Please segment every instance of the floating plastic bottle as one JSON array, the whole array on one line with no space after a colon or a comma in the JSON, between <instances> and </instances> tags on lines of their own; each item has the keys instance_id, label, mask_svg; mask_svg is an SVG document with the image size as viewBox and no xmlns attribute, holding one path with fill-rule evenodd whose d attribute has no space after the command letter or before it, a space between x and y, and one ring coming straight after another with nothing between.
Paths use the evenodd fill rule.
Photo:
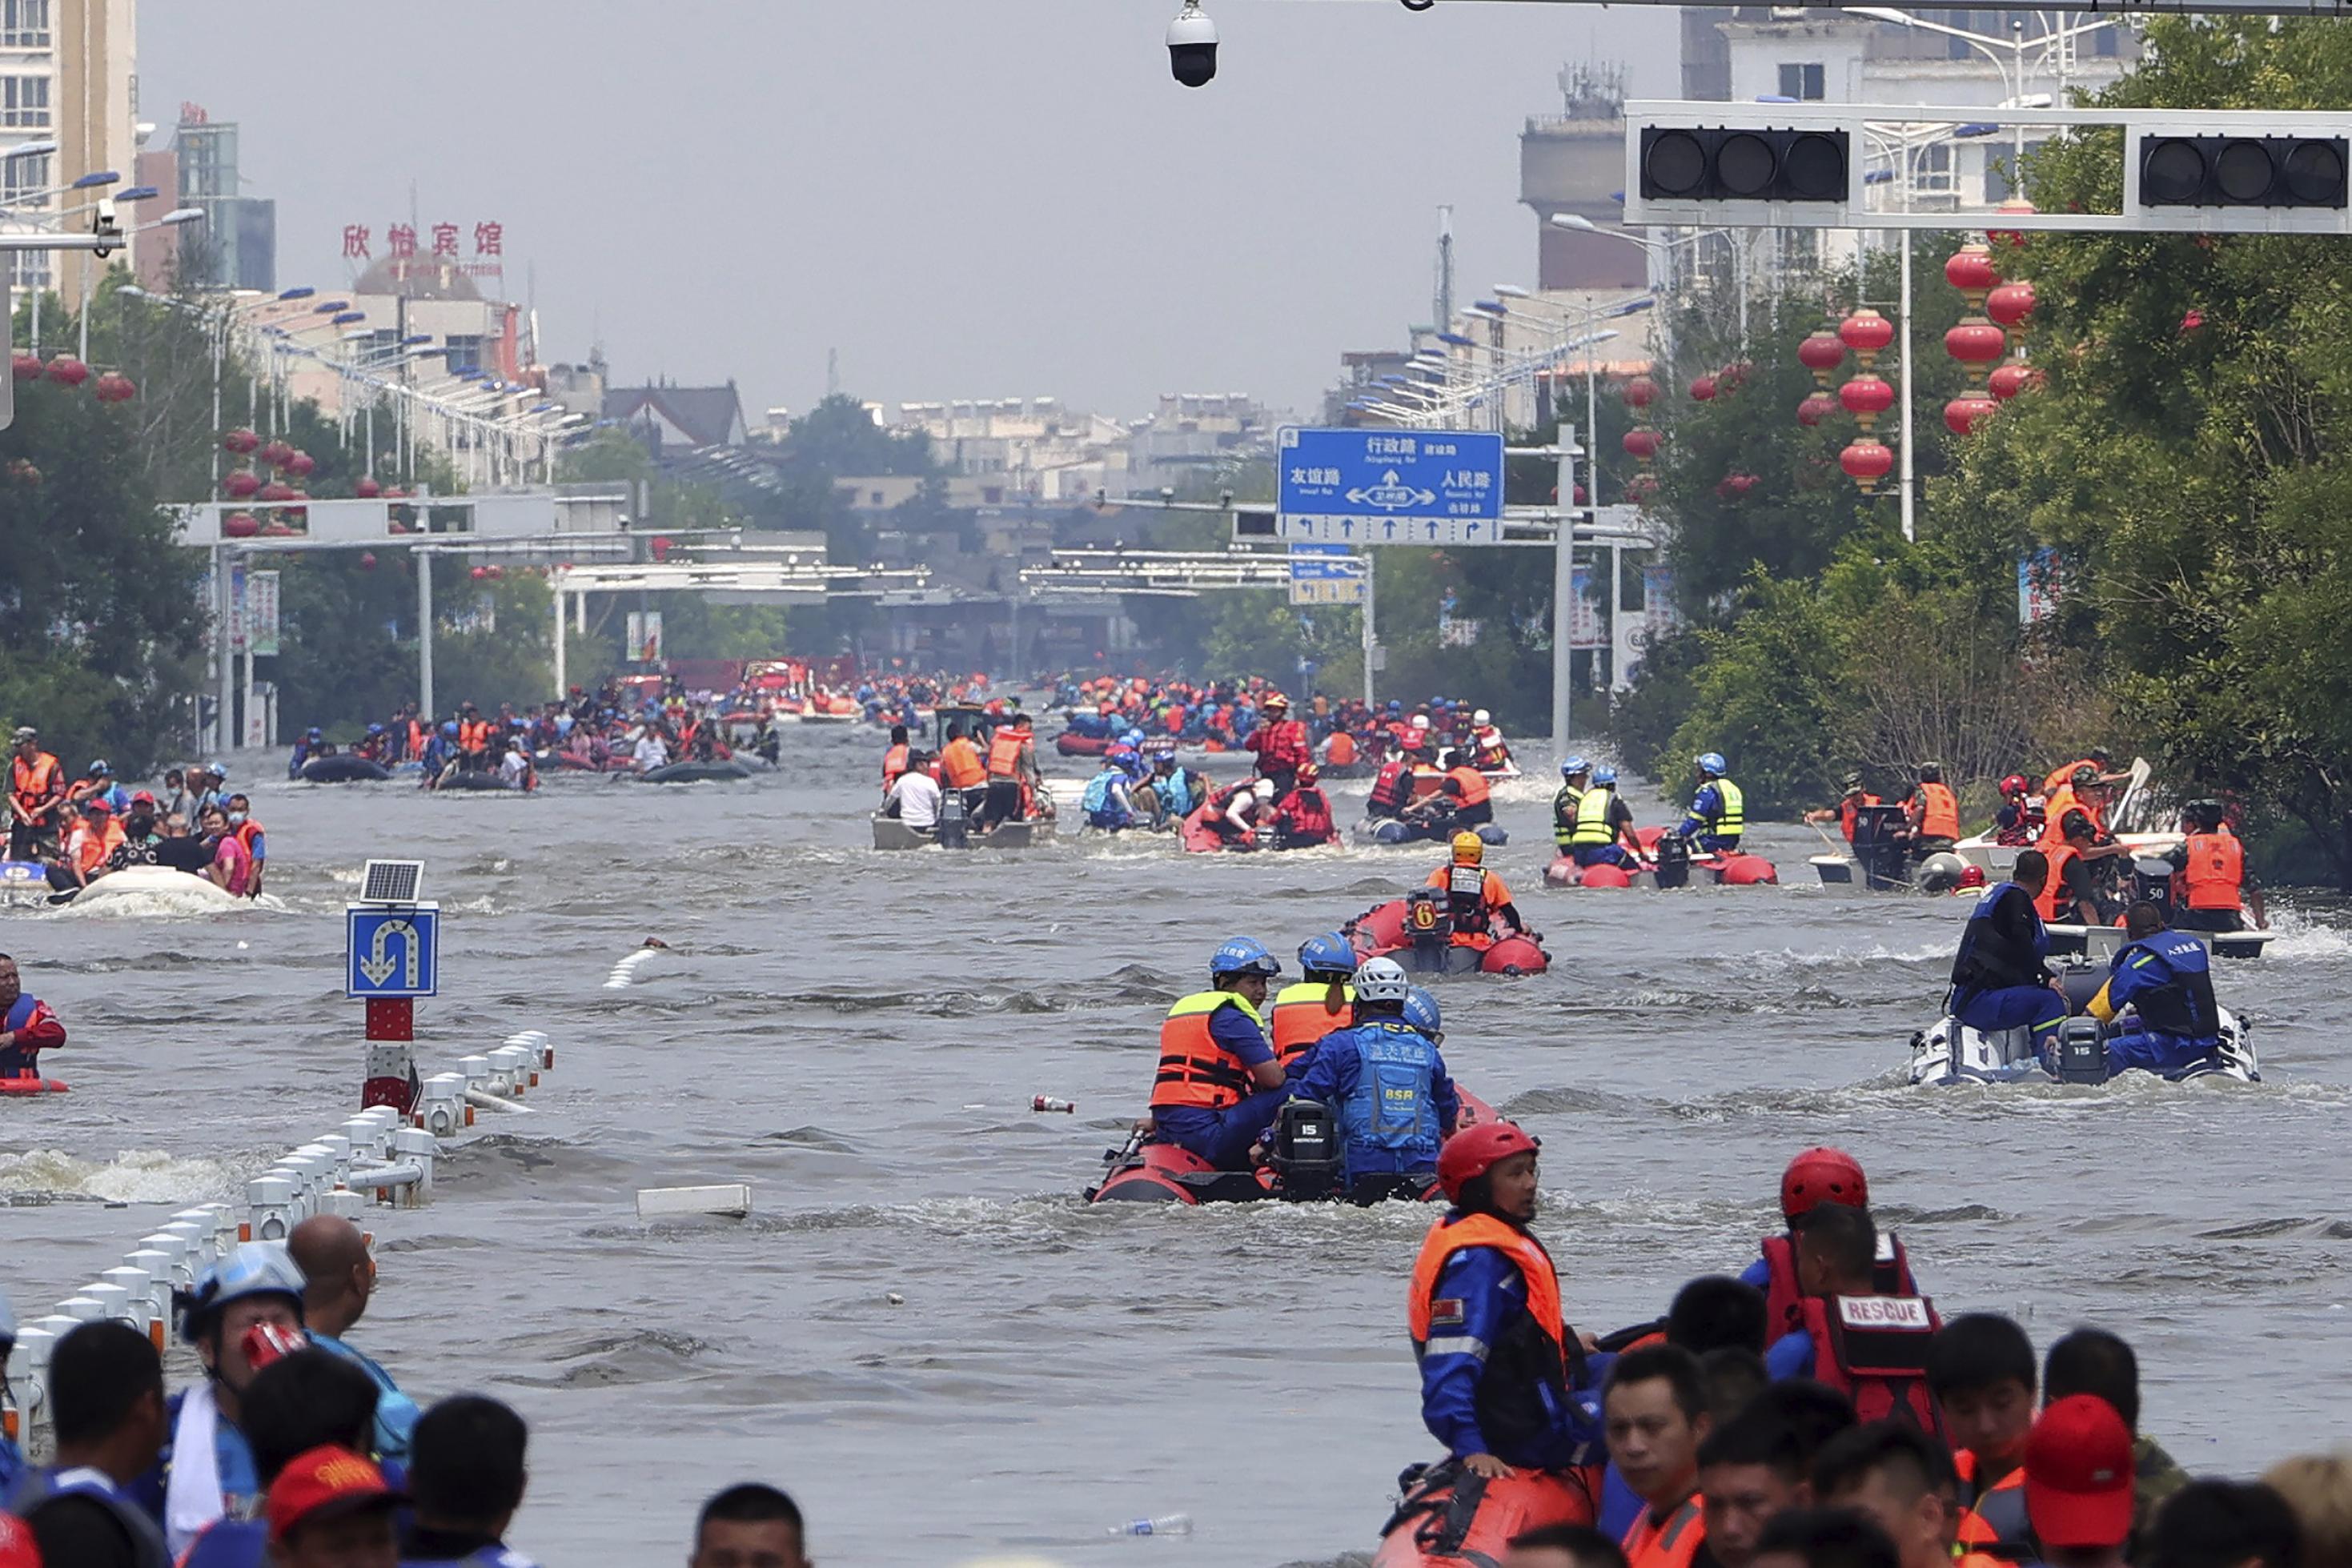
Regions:
<instances>
[{"instance_id":1,"label":"floating plastic bottle","mask_svg":"<svg viewBox=\"0 0 2352 1568\"><path fill-rule=\"evenodd\" d=\"M1076 1106L1073 1102L1041 1094L1034 1097L1032 1106L1033 1112L1043 1113L1075 1113Z\"/></svg>"},{"instance_id":2,"label":"floating plastic bottle","mask_svg":"<svg viewBox=\"0 0 2352 1568\"><path fill-rule=\"evenodd\" d=\"M1168 1515L1139 1520L1110 1527L1108 1533L1112 1536L1191 1535L1192 1529L1192 1521L1187 1513L1174 1513Z\"/></svg>"}]
</instances>

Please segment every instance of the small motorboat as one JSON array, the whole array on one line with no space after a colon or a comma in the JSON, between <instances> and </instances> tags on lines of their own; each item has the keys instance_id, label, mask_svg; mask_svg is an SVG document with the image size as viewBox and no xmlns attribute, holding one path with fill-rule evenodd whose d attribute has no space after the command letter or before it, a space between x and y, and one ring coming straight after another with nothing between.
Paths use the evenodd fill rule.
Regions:
<instances>
[{"instance_id":1,"label":"small motorboat","mask_svg":"<svg viewBox=\"0 0 2352 1568\"><path fill-rule=\"evenodd\" d=\"M1489 1568L1506 1558L1509 1542L1519 1534L1548 1526L1592 1522L1599 1483L1597 1471L1522 1471L1492 1479L1476 1477L1450 1458L1435 1465L1412 1465L1398 1479L1402 1500L1384 1528L1370 1568Z\"/></svg>"},{"instance_id":2,"label":"small motorboat","mask_svg":"<svg viewBox=\"0 0 2352 1568\"><path fill-rule=\"evenodd\" d=\"M739 781L751 778L752 769L739 758L685 759L635 774L625 775L645 784L680 784Z\"/></svg>"},{"instance_id":3,"label":"small motorboat","mask_svg":"<svg viewBox=\"0 0 2352 1568\"><path fill-rule=\"evenodd\" d=\"M1367 1204L1390 1197L1427 1202L1442 1196L1433 1174L1375 1184L1356 1194L1342 1190L1341 1132L1330 1109L1318 1101L1292 1100L1279 1113L1265 1164L1248 1171L1226 1171L1174 1145L1153 1141L1139 1126L1120 1148L1105 1151L1105 1173L1100 1182L1082 1194L1086 1202L1215 1203L1349 1200ZM1496 1119L1491 1106L1457 1084L1461 1108L1455 1130Z\"/></svg>"},{"instance_id":4,"label":"small motorboat","mask_svg":"<svg viewBox=\"0 0 2352 1568\"><path fill-rule=\"evenodd\" d=\"M2070 924L2047 924L2045 927L2053 956L2082 956L2102 963L2111 958L2129 938L2120 925L2088 926ZM2203 942L2216 957L2248 958L2261 956L2273 934L2266 930L2250 929L2230 932L2210 932L2171 926Z\"/></svg>"},{"instance_id":5,"label":"small motorboat","mask_svg":"<svg viewBox=\"0 0 2352 1568\"><path fill-rule=\"evenodd\" d=\"M929 832L912 828L877 810L871 817L874 847L878 851L914 850L935 846L954 849L1024 850L1052 842L1056 833L1057 817L1049 810L1027 819L1001 821L983 832L971 830L960 790L943 791L938 826ZM1040 794L1039 800L1050 805L1051 796Z\"/></svg>"},{"instance_id":6,"label":"small motorboat","mask_svg":"<svg viewBox=\"0 0 2352 1568\"><path fill-rule=\"evenodd\" d=\"M2034 1051L2032 1030L2022 1027L2004 1031L1979 1031L1948 1015L1912 1037L1908 1080L1914 1085L2030 1082L2098 1084L2109 1080L2105 1047L2106 1030L2095 1019L2079 1015L2069 1018L2048 1062ZM2261 1078L2249 1025L2225 1008L2219 1008L2218 1045L2209 1056L2167 1076L2173 1082L2213 1076L2256 1083ZM2074 967L2061 974L2070 1006L2079 1010L2094 997L2108 975L2105 967Z\"/></svg>"},{"instance_id":7,"label":"small motorboat","mask_svg":"<svg viewBox=\"0 0 2352 1568\"><path fill-rule=\"evenodd\" d=\"M1483 946L1454 943L1452 917L1444 893L1424 886L1363 914L1340 927L1355 946L1360 961L1377 956L1392 957L1410 973L1448 975L1477 973L1519 977L1545 972L1549 958L1537 938L1521 932L1500 937Z\"/></svg>"},{"instance_id":8,"label":"small motorboat","mask_svg":"<svg viewBox=\"0 0 2352 1568\"><path fill-rule=\"evenodd\" d=\"M389 768L370 758L351 752L340 752L330 755L311 758L304 762L297 776L302 781L320 785L388 781L392 776Z\"/></svg>"},{"instance_id":9,"label":"small motorboat","mask_svg":"<svg viewBox=\"0 0 2352 1568\"><path fill-rule=\"evenodd\" d=\"M1350 830L1350 838L1360 844L1392 846L1423 842L1445 842L1463 829L1450 824L1411 823L1395 818L1366 819L1356 823ZM1509 842L1507 831L1498 824L1489 822L1471 828L1488 847L1504 847Z\"/></svg>"}]
</instances>

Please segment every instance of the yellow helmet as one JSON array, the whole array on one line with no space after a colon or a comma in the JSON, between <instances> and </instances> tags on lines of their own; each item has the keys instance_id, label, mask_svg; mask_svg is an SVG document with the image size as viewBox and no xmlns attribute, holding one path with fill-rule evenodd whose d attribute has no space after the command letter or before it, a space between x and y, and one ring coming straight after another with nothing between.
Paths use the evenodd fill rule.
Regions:
<instances>
[{"instance_id":1,"label":"yellow helmet","mask_svg":"<svg viewBox=\"0 0 2352 1568\"><path fill-rule=\"evenodd\" d=\"M1476 865L1483 862L1484 841L1475 832L1465 831L1453 837L1451 847L1454 863L1464 865Z\"/></svg>"}]
</instances>

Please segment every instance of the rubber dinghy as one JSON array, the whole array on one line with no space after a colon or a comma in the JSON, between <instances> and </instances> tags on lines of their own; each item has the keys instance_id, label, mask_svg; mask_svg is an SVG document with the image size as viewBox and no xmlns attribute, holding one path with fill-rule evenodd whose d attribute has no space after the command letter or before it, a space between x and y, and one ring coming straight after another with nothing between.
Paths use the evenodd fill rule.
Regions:
<instances>
[{"instance_id":1,"label":"rubber dinghy","mask_svg":"<svg viewBox=\"0 0 2352 1568\"><path fill-rule=\"evenodd\" d=\"M1521 933L1504 936L1483 947L1457 945L1452 941L1452 921L1444 894L1434 888L1416 888L1403 897L1378 906L1347 923L1341 929L1354 944L1360 961L1377 956L1392 957L1411 973L1521 976L1544 973L1549 966L1549 956L1535 937Z\"/></svg>"},{"instance_id":2,"label":"rubber dinghy","mask_svg":"<svg viewBox=\"0 0 2352 1568\"><path fill-rule=\"evenodd\" d=\"M303 765L298 776L301 781L316 784L334 784L388 781L392 776L388 768L371 758L352 753L339 753L334 755L309 758Z\"/></svg>"},{"instance_id":3,"label":"rubber dinghy","mask_svg":"<svg viewBox=\"0 0 2352 1568\"><path fill-rule=\"evenodd\" d=\"M1476 1477L1451 1458L1434 1465L1411 1467L1399 1479L1402 1500L1383 1529L1381 1541L1371 1560L1373 1568L1486 1568L1504 1560L1509 1541L1518 1534L1551 1524L1590 1523L1594 1517L1598 1471L1551 1472L1526 1471L1491 1479Z\"/></svg>"},{"instance_id":4,"label":"rubber dinghy","mask_svg":"<svg viewBox=\"0 0 2352 1568\"><path fill-rule=\"evenodd\" d=\"M1367 844L1397 845L1423 842L1445 842L1464 829L1452 825L1416 825L1395 819L1366 819L1357 822L1349 831L1355 841ZM1503 847L1508 844L1508 832L1499 825L1489 822L1470 828L1488 847Z\"/></svg>"},{"instance_id":5,"label":"rubber dinghy","mask_svg":"<svg viewBox=\"0 0 2352 1568\"><path fill-rule=\"evenodd\" d=\"M2053 1062L2045 1063L2033 1048L2032 1030L2022 1027L2004 1031L1980 1031L1948 1015L1913 1036L1908 1077L1913 1085L2022 1082L2097 1084L2109 1081L2105 1047L2108 1029L2088 1016L2070 1016L2057 1042ZM2250 1025L2224 1008L2218 1008L2218 1046L2209 1056L2165 1076L2171 1082L2216 1076L2243 1082L2261 1082ZM2107 977L2104 968L2070 969L2061 976L2071 1009L2083 1009Z\"/></svg>"},{"instance_id":6,"label":"rubber dinghy","mask_svg":"<svg viewBox=\"0 0 2352 1568\"><path fill-rule=\"evenodd\" d=\"M1106 1151L1104 1178L1083 1195L1086 1201L1198 1204L1277 1200L1297 1202L1338 1200L1350 1197L1340 1189L1340 1132L1332 1112L1319 1101L1293 1100L1280 1113L1266 1163L1251 1171L1223 1171L1177 1145L1148 1140L1139 1130L1121 1148ZM1456 1083L1461 1107L1456 1130L1497 1119L1490 1105ZM1443 1196L1432 1172L1426 1181L1402 1184L1381 1196L1432 1202Z\"/></svg>"},{"instance_id":7,"label":"rubber dinghy","mask_svg":"<svg viewBox=\"0 0 2352 1568\"><path fill-rule=\"evenodd\" d=\"M459 771L446 775L430 786L435 792L492 792L526 793L520 786L508 782L499 773L487 771Z\"/></svg>"},{"instance_id":8,"label":"rubber dinghy","mask_svg":"<svg viewBox=\"0 0 2352 1568\"><path fill-rule=\"evenodd\" d=\"M11 1076L0 1076L0 1098L28 1096L46 1093L69 1092L69 1085L63 1081L44 1077L36 1072L27 1071Z\"/></svg>"},{"instance_id":9,"label":"rubber dinghy","mask_svg":"<svg viewBox=\"0 0 2352 1568\"><path fill-rule=\"evenodd\" d=\"M1743 852L1692 854L1687 841L1658 826L1638 829L1637 835L1650 863L1637 872L1606 864L1579 868L1568 854L1560 854L1546 868L1545 883L1554 887L1614 888L1640 886L1671 890L1687 885L1695 874L1708 878L1720 886L1778 885L1777 867L1766 858Z\"/></svg>"},{"instance_id":10,"label":"rubber dinghy","mask_svg":"<svg viewBox=\"0 0 2352 1568\"><path fill-rule=\"evenodd\" d=\"M101 875L74 894L70 906L78 910L108 909L121 913L163 913L231 911L250 908L253 901L230 894L205 877L159 865L131 865Z\"/></svg>"},{"instance_id":11,"label":"rubber dinghy","mask_svg":"<svg viewBox=\"0 0 2352 1568\"><path fill-rule=\"evenodd\" d=\"M750 779L752 770L741 761L731 758L713 758L701 760L687 759L630 776L644 783L667 784L736 781Z\"/></svg>"}]
</instances>

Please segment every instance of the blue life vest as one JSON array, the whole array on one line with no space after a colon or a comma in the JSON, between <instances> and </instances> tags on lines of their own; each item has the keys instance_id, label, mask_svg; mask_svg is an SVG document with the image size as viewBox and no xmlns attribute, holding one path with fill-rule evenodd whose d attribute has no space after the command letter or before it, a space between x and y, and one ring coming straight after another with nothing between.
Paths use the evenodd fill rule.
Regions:
<instances>
[{"instance_id":1,"label":"blue life vest","mask_svg":"<svg viewBox=\"0 0 2352 1568\"><path fill-rule=\"evenodd\" d=\"M1191 776L1184 768L1177 768L1165 781L1155 786L1168 810L1175 816L1188 816L1202 803L1191 788Z\"/></svg>"},{"instance_id":2,"label":"blue life vest","mask_svg":"<svg viewBox=\"0 0 2352 1568\"><path fill-rule=\"evenodd\" d=\"M2011 934L1997 927L1991 918L2006 896L2021 900L2032 912L2032 897L2015 882L2005 882L1987 890L1979 898L1966 925L1949 978L1955 992L1963 995L2038 984L2048 952L2048 936L2037 914L2033 915L2031 944L2020 944Z\"/></svg>"},{"instance_id":3,"label":"blue life vest","mask_svg":"<svg viewBox=\"0 0 2352 1568\"><path fill-rule=\"evenodd\" d=\"M102 1472L88 1467L33 1471L12 1491L0 1491L0 1507L29 1522L45 1504L60 1498L85 1498L101 1507L113 1517L131 1545L134 1562L142 1568L167 1568L172 1561L161 1530L152 1518Z\"/></svg>"},{"instance_id":4,"label":"blue life vest","mask_svg":"<svg viewBox=\"0 0 2352 1568\"><path fill-rule=\"evenodd\" d=\"M1345 1031L1346 1043L1358 1053L1359 1071L1355 1088L1337 1110L1346 1143L1345 1163L1350 1177L1368 1172L1433 1169L1443 1137L1431 1093L1433 1074L1439 1060L1437 1048L1418 1031L1398 1020L1377 1019ZM1328 1049L1334 1042L1328 1038L1319 1049Z\"/></svg>"},{"instance_id":5,"label":"blue life vest","mask_svg":"<svg viewBox=\"0 0 2352 1568\"><path fill-rule=\"evenodd\" d=\"M1115 771L1107 770L1095 776L1087 785L1082 799L1082 809L1090 815L1105 811L1108 808L1110 786L1122 776Z\"/></svg>"},{"instance_id":6,"label":"blue life vest","mask_svg":"<svg viewBox=\"0 0 2352 1568\"><path fill-rule=\"evenodd\" d=\"M2127 944L2116 953L2111 964L2110 1000L2129 1002L2137 1010L2144 1027L2154 1033L2210 1045L2217 1038L2218 1005L2210 980L2209 953L2204 944L2186 933L2166 930Z\"/></svg>"}]
</instances>

